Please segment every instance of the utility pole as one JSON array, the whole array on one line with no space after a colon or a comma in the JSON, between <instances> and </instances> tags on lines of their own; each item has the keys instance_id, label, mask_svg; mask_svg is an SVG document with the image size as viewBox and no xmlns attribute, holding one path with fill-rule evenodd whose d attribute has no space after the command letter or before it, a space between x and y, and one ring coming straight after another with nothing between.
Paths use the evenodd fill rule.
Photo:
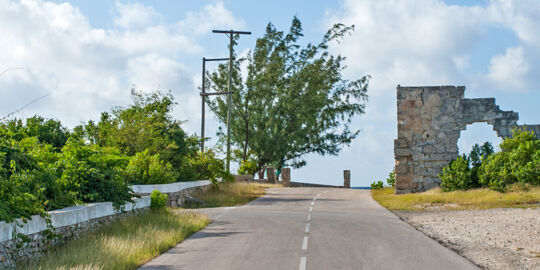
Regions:
<instances>
[{"instance_id":1,"label":"utility pole","mask_svg":"<svg viewBox=\"0 0 540 270\"><path fill-rule=\"evenodd\" d=\"M234 34L242 35L241 34L251 35L251 32L243 31L236 31L232 30L212 30L213 33L221 33L228 34L230 39L229 52L229 61L228 92L229 92L227 100L228 105L227 120L227 155L226 160L227 172L231 173L230 172L230 124L231 118L230 120L232 97L232 72L233 50Z\"/></svg>"},{"instance_id":2,"label":"utility pole","mask_svg":"<svg viewBox=\"0 0 540 270\"><path fill-rule=\"evenodd\" d=\"M206 97L212 95L228 94L228 92L224 92L208 93L205 92L205 72L206 62L215 61L225 61L230 59L228 58L212 58L208 59L203 57L202 60L202 83L201 92L202 104L201 125L201 153L204 153L205 131L205 105Z\"/></svg>"}]
</instances>

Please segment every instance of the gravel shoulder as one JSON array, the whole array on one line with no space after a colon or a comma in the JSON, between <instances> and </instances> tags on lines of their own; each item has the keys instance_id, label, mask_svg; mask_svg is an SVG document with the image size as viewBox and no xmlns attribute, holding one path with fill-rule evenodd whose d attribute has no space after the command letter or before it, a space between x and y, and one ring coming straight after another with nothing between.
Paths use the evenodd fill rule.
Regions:
<instances>
[{"instance_id":1,"label":"gravel shoulder","mask_svg":"<svg viewBox=\"0 0 540 270\"><path fill-rule=\"evenodd\" d=\"M428 236L438 241L442 244L457 252L479 266L486 269L529 269L540 270L540 208L535 209L502 209L453 211L447 210L418 212L398 211L393 211L400 218Z\"/></svg>"}]
</instances>

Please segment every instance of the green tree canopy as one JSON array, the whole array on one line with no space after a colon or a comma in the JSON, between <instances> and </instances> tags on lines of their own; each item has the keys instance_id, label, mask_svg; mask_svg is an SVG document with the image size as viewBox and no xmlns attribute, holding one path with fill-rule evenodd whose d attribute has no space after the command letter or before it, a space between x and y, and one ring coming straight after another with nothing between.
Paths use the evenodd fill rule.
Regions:
<instances>
[{"instance_id":1,"label":"green tree canopy","mask_svg":"<svg viewBox=\"0 0 540 270\"><path fill-rule=\"evenodd\" d=\"M345 58L339 55L332 55L329 51L329 43L339 40L355 28L337 23L326 33L320 43L301 45L300 39L303 35L300 21L295 17L288 32L279 31L269 22L265 35L257 40L255 48L249 52L247 58L235 62L233 68L233 102L231 116L231 135L234 145L243 151L242 161L248 160L248 153L253 153L259 172L270 166L280 168L286 165L296 167L304 166L307 162L302 158L309 153L337 155L343 146L349 144L358 135L358 131L348 128L353 116L364 113L369 76L363 76L356 80L347 80L341 75L345 68L344 62ZM210 86L216 91L227 91L228 67L223 63L214 73L210 74ZM226 97L219 97L208 102L210 107L222 123L226 123L227 108ZM244 81L239 70L242 63L247 63L247 76Z\"/></svg>"},{"instance_id":2,"label":"green tree canopy","mask_svg":"<svg viewBox=\"0 0 540 270\"><path fill-rule=\"evenodd\" d=\"M178 173L178 180L193 180L194 174L189 167L187 158L196 154L198 147L198 138L188 135L181 127L182 122L172 118L170 113L175 102L171 93L164 94L159 92L147 94L132 90L133 105L126 107L114 107L111 113L104 112L97 124L92 121L75 128L75 133L79 136L102 147L117 147L128 156L133 156L138 153L146 151L147 156L159 154L159 158L172 166Z\"/></svg>"}]
</instances>

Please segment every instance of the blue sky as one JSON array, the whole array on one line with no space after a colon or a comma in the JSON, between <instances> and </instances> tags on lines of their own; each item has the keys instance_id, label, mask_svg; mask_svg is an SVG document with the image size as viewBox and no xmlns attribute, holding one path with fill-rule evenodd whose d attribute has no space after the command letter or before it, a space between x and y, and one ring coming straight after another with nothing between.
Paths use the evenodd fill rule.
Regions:
<instances>
[{"instance_id":1,"label":"blue sky","mask_svg":"<svg viewBox=\"0 0 540 270\"><path fill-rule=\"evenodd\" d=\"M226 56L227 37L210 33L212 29L234 29L251 31L253 36L243 36L235 49L242 54L253 48L256 38L261 36L267 23L272 22L278 29L287 30L293 16L297 16L303 23L305 42L317 42L331 25L337 22L356 25L356 31L341 43L332 45L331 52L347 57L346 77L353 80L367 74L372 76L366 114L355 118L352 127L361 130L360 136L338 156L308 156L306 167L292 171L292 180L341 185L343 169L351 169L353 186L365 186L375 180L384 179L393 166L393 140L396 136L396 112L395 89L397 85L466 85L466 97L494 97L502 109L519 111L521 124L540 124L540 83L540 2L535 0L449 1L402 1L354 0L332 1L107 1L20 1L0 0L0 35L4 38L0 45L0 71L12 67L23 68L7 72L0 77L0 117L18 109L30 100L51 93L47 97L17 113L13 117L27 117L37 114L58 119L71 127L83 121L98 118L101 111L129 103L129 91L133 86L144 91L171 89L179 104L174 110L174 117L186 121L185 128L191 133L199 133L200 117L200 101L197 88L200 83L201 58ZM487 124L474 124L463 131L459 144L461 151L468 151L473 143L499 140ZM217 123L211 119L206 134L215 134Z\"/></svg>"}]
</instances>

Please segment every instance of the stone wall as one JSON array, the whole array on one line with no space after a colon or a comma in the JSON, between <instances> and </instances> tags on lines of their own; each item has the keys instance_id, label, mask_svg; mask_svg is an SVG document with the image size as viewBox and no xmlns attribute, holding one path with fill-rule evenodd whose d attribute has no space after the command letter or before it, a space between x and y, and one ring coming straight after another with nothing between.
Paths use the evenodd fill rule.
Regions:
<instances>
[{"instance_id":1,"label":"stone wall","mask_svg":"<svg viewBox=\"0 0 540 270\"><path fill-rule=\"evenodd\" d=\"M162 192L168 195L168 199L166 203L166 206L171 207L183 207L185 206L186 198L195 192L203 192L207 191L210 186L210 184L206 185L186 188L178 191L176 191ZM137 194L140 195L150 195L148 194Z\"/></svg>"},{"instance_id":2,"label":"stone wall","mask_svg":"<svg viewBox=\"0 0 540 270\"><path fill-rule=\"evenodd\" d=\"M20 227L13 223L0 222L0 269L13 268L16 262L23 262L35 258L51 247L63 243L70 238L76 237L81 233L91 229L96 228L117 218L143 211L149 207L151 202L149 194L154 190L158 190L169 195L167 205L172 207L183 206L187 195L195 191L204 191L211 185L210 181L202 180L203 181L183 182L159 185L133 185L132 187L135 193L143 196L134 199L134 203L125 204L122 211L115 209L111 202L92 203L64 208L49 212L52 228L59 237L47 241L48 228L45 219L37 215L32 216L25 224L20 218L16 222L24 225ZM14 238L15 231L31 239L20 247L16 247L19 238Z\"/></svg>"},{"instance_id":3,"label":"stone wall","mask_svg":"<svg viewBox=\"0 0 540 270\"><path fill-rule=\"evenodd\" d=\"M337 188L343 188L343 186L327 185L323 184L305 183L299 182L295 182L291 181L290 183L289 181L289 187L320 187Z\"/></svg>"},{"instance_id":4,"label":"stone wall","mask_svg":"<svg viewBox=\"0 0 540 270\"><path fill-rule=\"evenodd\" d=\"M439 186L440 182L438 175L447 164L458 157L458 149L457 144L461 131L465 129L467 125L477 122L486 122L491 125L498 135L503 138L511 135L511 129L517 126L518 113L511 111L502 111L495 103L495 98L464 99L465 86L440 86L406 87L397 86L397 109L398 137L394 142L394 148L396 180L396 194L422 191ZM540 125L532 125L526 127L539 135Z\"/></svg>"}]
</instances>

